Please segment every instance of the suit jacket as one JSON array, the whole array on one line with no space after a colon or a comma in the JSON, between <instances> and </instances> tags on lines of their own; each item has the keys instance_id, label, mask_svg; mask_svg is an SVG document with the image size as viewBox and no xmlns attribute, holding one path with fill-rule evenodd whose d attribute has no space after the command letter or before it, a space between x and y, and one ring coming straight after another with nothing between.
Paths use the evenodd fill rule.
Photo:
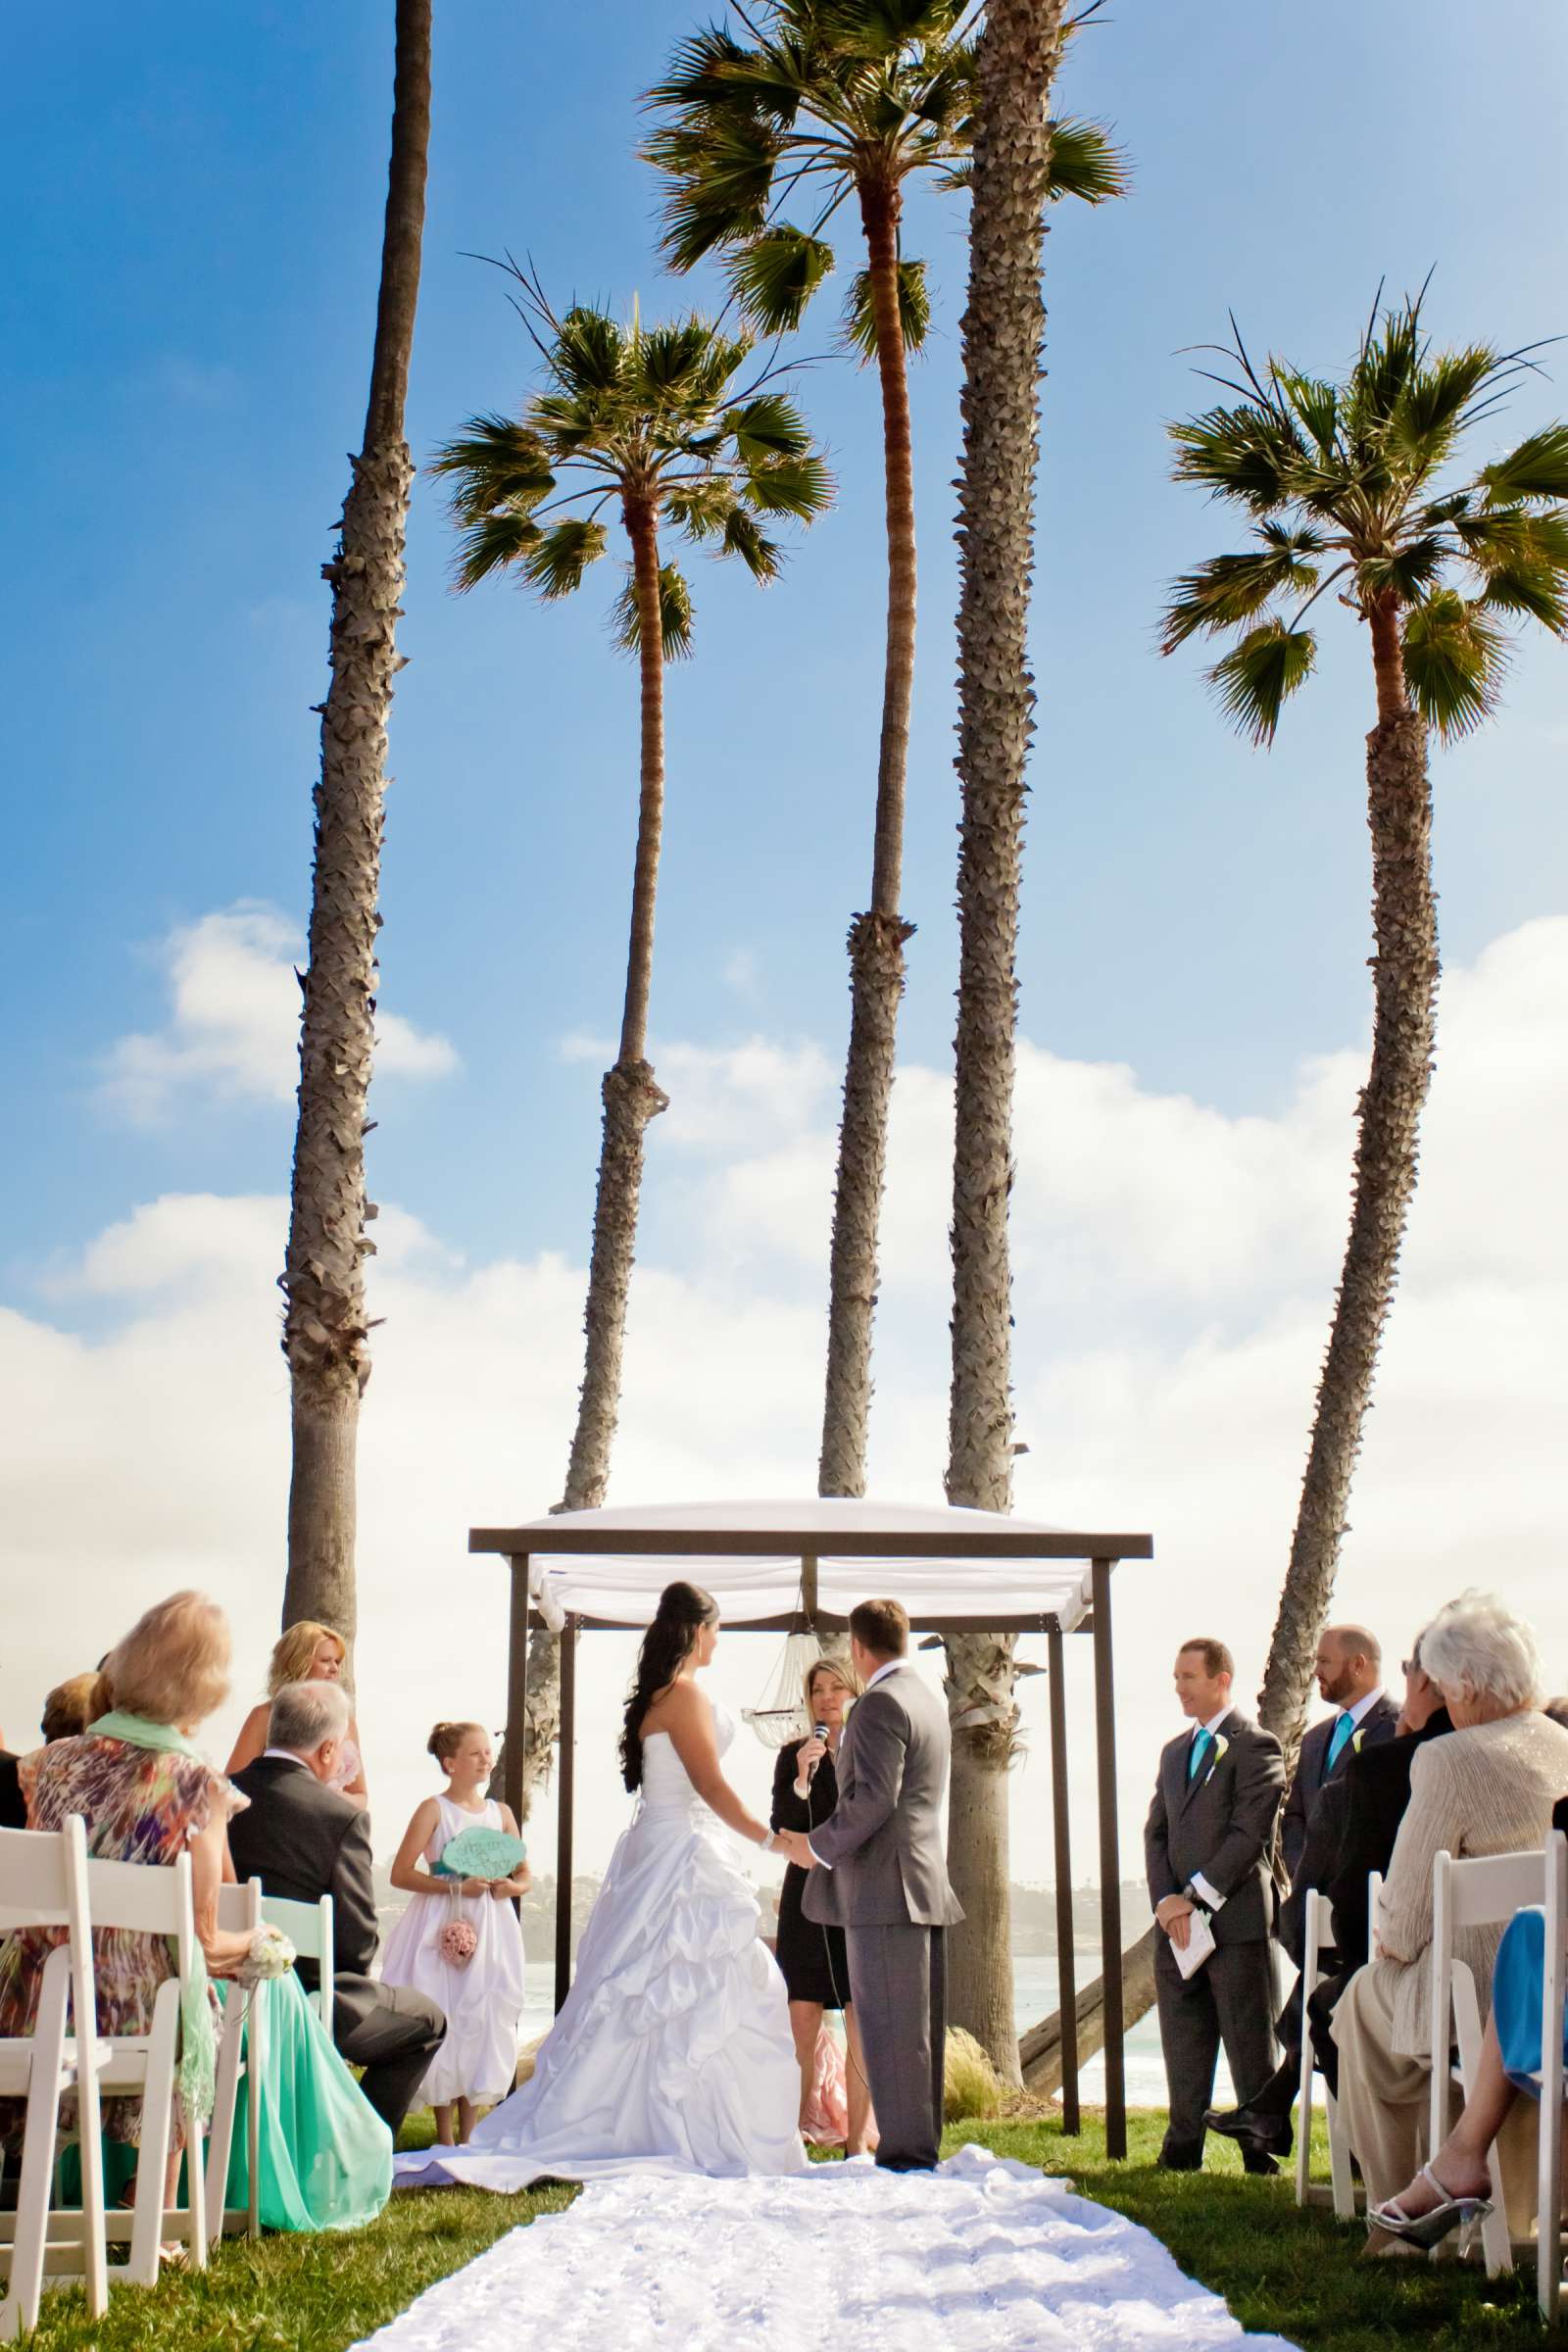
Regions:
<instances>
[{"instance_id":1,"label":"suit jacket","mask_svg":"<svg viewBox=\"0 0 1568 2352\"><path fill-rule=\"evenodd\" d=\"M955 1924L964 1917L948 1881L940 1813L949 1774L951 1738L946 1706L907 1663L903 1661L855 1703L838 1753L838 1800L832 1817L809 1835L812 1850L827 1867L809 1870L803 1901L807 1917L820 1923L854 1927L907 1924L936 1927Z\"/></svg>"},{"instance_id":2,"label":"suit jacket","mask_svg":"<svg viewBox=\"0 0 1568 2352\"><path fill-rule=\"evenodd\" d=\"M1225 1901L1210 1919L1217 1944L1264 1940L1270 1933L1273 1911L1270 1855L1285 1786L1280 1741L1233 1709L1196 1778L1188 1780L1191 1730L1170 1740L1162 1751L1145 1836L1147 1876L1152 1905L1180 1892L1200 1873Z\"/></svg>"},{"instance_id":3,"label":"suit jacket","mask_svg":"<svg viewBox=\"0 0 1568 2352\"><path fill-rule=\"evenodd\" d=\"M19 1757L7 1751L0 1751L0 1828L24 1830L28 1826L26 1806L21 1790L18 1774Z\"/></svg>"},{"instance_id":4,"label":"suit jacket","mask_svg":"<svg viewBox=\"0 0 1568 2352\"><path fill-rule=\"evenodd\" d=\"M1342 1779L1355 1754L1395 1740L1398 1711L1384 1693L1380 1695L1329 1770L1327 1759L1340 1710L1311 1727L1303 1737L1281 1822L1281 1841L1285 1864L1294 1891L1313 1814L1322 1792Z\"/></svg>"},{"instance_id":5,"label":"suit jacket","mask_svg":"<svg viewBox=\"0 0 1568 2352\"><path fill-rule=\"evenodd\" d=\"M334 1911L335 2032L340 2035L365 2020L374 2006L379 1990L369 1974L378 1944L368 1815L320 1782L305 1765L265 1755L231 1776L234 1784L252 1802L229 1822L229 1845L238 1878L260 1878L267 1895L313 1904L329 1893ZM302 1981L313 1989L319 1980L317 1964L302 1958L297 1966Z\"/></svg>"},{"instance_id":6,"label":"suit jacket","mask_svg":"<svg viewBox=\"0 0 1568 2352\"><path fill-rule=\"evenodd\" d=\"M1336 1784L1342 1825L1338 1844L1322 1885L1332 1904L1335 1947L1344 1973L1366 1964L1370 1957L1367 1884L1370 1872L1387 1875L1399 1826L1409 1802L1411 1762L1421 1745L1453 1730L1446 1709L1439 1707L1421 1730L1362 1750Z\"/></svg>"}]
</instances>

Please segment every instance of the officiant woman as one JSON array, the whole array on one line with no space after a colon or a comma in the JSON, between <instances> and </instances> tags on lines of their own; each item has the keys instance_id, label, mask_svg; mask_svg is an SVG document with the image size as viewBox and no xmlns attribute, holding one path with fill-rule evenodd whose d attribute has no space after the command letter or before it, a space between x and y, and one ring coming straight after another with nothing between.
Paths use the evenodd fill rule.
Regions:
<instances>
[{"instance_id":1,"label":"officiant woman","mask_svg":"<svg viewBox=\"0 0 1568 2352\"><path fill-rule=\"evenodd\" d=\"M776 1956L789 1995L789 2012L802 2078L801 2131L808 2139L824 2140L823 2091L830 2115L838 2105L832 2082L818 2082L824 2010L842 2011L848 2046L844 2099L847 2110L846 2154L855 2155L875 2149L876 2133L859 2037L850 1998L845 1932L841 1927L824 1927L805 1918L802 1901L808 1872L792 1862L787 1869L779 1902ZM775 1769L770 1827L807 1833L829 1820L837 1803L836 1763L848 1709L859 1694L859 1682L847 1662L820 1658L806 1672L805 1700L812 1736L784 1746ZM832 2064L830 2040L822 2055Z\"/></svg>"}]
</instances>

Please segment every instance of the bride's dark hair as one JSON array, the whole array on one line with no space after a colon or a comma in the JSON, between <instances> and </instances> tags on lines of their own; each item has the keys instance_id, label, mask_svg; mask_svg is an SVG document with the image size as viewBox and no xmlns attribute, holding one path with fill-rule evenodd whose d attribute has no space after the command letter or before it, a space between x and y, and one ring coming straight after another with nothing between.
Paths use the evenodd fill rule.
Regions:
<instances>
[{"instance_id":1,"label":"bride's dark hair","mask_svg":"<svg viewBox=\"0 0 1568 2352\"><path fill-rule=\"evenodd\" d=\"M671 1684L695 1647L700 1628L717 1624L720 1614L710 1593L687 1582L675 1582L663 1588L655 1618L645 1634L624 1712L624 1726L619 1745L624 1784L629 1792L637 1790L643 1781L642 1722L656 1695Z\"/></svg>"}]
</instances>

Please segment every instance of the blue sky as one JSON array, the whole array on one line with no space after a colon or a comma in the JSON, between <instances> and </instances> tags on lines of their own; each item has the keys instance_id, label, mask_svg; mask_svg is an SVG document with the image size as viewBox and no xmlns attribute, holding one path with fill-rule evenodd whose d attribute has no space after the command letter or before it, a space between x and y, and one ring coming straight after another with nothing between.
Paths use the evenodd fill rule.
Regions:
<instances>
[{"instance_id":1,"label":"blue sky","mask_svg":"<svg viewBox=\"0 0 1568 2352\"><path fill-rule=\"evenodd\" d=\"M125 1133L93 1099L96 1061L122 1031L159 1026L166 983L150 948L174 925L246 898L303 913L326 610L319 574L363 416L388 119L387 9L160 5L136 16L91 1L11 25L4 146L13 235L3 313L11 484L0 712L14 819L4 885L16 1002L5 1049L14 1141L3 1179L12 1282L137 1198L170 1188L274 1189L286 1174L287 1109L234 1104ZM1122 1L1073 51L1063 101L1111 122L1136 173L1130 202L1054 220L1036 646L1041 700L1026 880L1023 1020L1035 1039L1233 1109L1273 1106L1299 1053L1358 1034L1367 922L1359 746L1369 705L1364 646L1335 613L1322 677L1267 759L1229 739L1202 694L1196 659L1159 663L1151 624L1168 574L1222 542L1223 522L1167 481L1160 421L1198 395L1183 348L1220 333L1233 304L1250 338L1330 368L1345 358L1380 274L1397 291L1434 266L1433 328L1516 343L1560 327L1565 251L1560 107L1568 20L1545 0L1508 10L1507 33L1457 1L1290 10ZM635 776L634 683L599 626L612 579L547 613L506 589L450 597L446 517L428 484L416 488L385 860L383 1004L453 1040L463 1069L437 1086L380 1088L373 1180L466 1250L581 1247L597 1140L597 1061L561 1058L564 1036L612 1034L620 988ZM874 382L834 355L826 308L802 336L804 399L834 455L841 500L773 591L702 567L697 660L669 689L669 806L653 1034L727 1043L760 1029L843 1047L845 923L865 897L879 665L878 426ZM683 0L552 12L468 0L438 20L430 217L408 424L418 455L473 409L516 400L529 359L497 278L463 252L529 249L552 290L672 309L691 298L652 258L652 181L633 154L635 96L693 14ZM938 286L937 334L915 380L922 618L905 904L917 923L903 1038L933 1063L948 1053L953 976L952 524L963 220L953 201L920 205L910 232ZM1444 942L1453 956L1561 900L1560 671L1551 648L1530 648L1492 737L1439 763ZM1558 387L1528 380L1511 414L1520 432L1566 405ZM649 1234L679 1249L654 1181Z\"/></svg>"},{"instance_id":2,"label":"blue sky","mask_svg":"<svg viewBox=\"0 0 1568 2352\"><path fill-rule=\"evenodd\" d=\"M6 1152L0 1170L0 1490L14 1573L46 1598L0 1653L0 1721L13 1726L172 1580L210 1583L235 1610L241 1708L276 1621L288 1428L275 1290L291 1138L287 955L305 914L327 609L320 573L363 422L387 154L390 7L78 3L10 24L0 143L11 249L0 291L11 558L0 573L0 772L8 779ZM1274 1608L1339 1252L1367 1015L1366 648L1332 608L1321 673L1267 758L1225 733L1191 658L1161 663L1152 645L1164 581L1230 539L1221 518L1168 480L1162 421L1201 399L1191 353L1237 312L1250 339L1329 371L1347 362L1376 287L1432 283L1434 332L1513 346L1565 328L1568 19L1554 0L1482 14L1459 0L1331 0L1309 12L1236 0L1120 0L1073 53L1061 102L1112 123L1136 175L1126 204L1053 221L1035 652L1040 697L1025 881L1016 1303L1021 1509L1057 1522L1152 1527L1157 1560L1120 1579L1125 1826L1131 1862L1172 1648L1200 1609L1255 1674ZM452 598L445 514L416 483L384 873L383 1060L373 1098L380 1330L362 1441L363 1723L385 1838L423 1790L422 1727L435 1712L501 1718L494 1576L462 1556L466 1526L532 1515L557 1495L573 1402L603 1063L620 1007L636 782L635 679L604 640L612 574L550 612L502 588ZM673 1107L652 1132L614 1495L805 1490L814 1470L834 1102L848 1014L843 935L867 887L884 591L876 386L835 354L829 309L801 337L802 394L832 454L841 497L774 589L700 566L697 659L668 685L668 787L652 1042ZM1524 649L1499 721L1437 766L1439 881L1449 987L1404 1276L1359 1476L1340 1600L1398 1644L1440 1593L1495 1574L1541 1618L1553 1687L1568 1687L1561 1577L1561 1164L1568 1141L1559 1015L1567 964L1561 650ZM468 0L438 10L430 207L408 428L417 458L472 412L520 399L530 357L482 252L530 251L548 288L658 314L694 298L658 271L634 101L695 13L689 0L607 0L572 11ZM963 215L931 200L909 223L937 289L935 335L914 379L922 607L904 904L915 922L897 1093L871 1474L885 1494L936 1500L944 1442L955 835L952 542ZM610 1761L618 1653L584 1704L585 1838L600 1861L625 1809ZM1529 379L1496 438L1568 411L1563 383ZM1020 1772L1019 1876L1038 1876L1039 1788ZM758 1647L734 1644L726 1694L756 1695Z\"/></svg>"}]
</instances>

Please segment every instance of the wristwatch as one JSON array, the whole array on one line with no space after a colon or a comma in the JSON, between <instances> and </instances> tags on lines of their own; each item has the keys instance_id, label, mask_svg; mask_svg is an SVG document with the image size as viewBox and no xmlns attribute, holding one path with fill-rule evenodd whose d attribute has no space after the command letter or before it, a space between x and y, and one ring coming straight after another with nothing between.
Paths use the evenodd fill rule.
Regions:
<instances>
[{"instance_id":1,"label":"wristwatch","mask_svg":"<svg viewBox=\"0 0 1568 2352\"><path fill-rule=\"evenodd\" d=\"M1191 1880L1182 1889L1183 1898L1206 1915L1210 1913L1210 1907Z\"/></svg>"}]
</instances>

